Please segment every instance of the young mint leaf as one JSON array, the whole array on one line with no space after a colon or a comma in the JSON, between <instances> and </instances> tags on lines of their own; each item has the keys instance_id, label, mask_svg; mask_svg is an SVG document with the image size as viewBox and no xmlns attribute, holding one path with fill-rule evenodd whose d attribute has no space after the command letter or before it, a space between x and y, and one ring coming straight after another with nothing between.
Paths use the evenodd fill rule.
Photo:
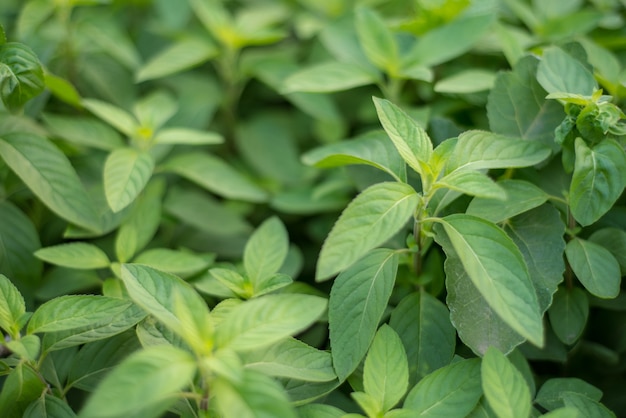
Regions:
<instances>
[{"instance_id":1,"label":"young mint leaf","mask_svg":"<svg viewBox=\"0 0 626 418\"><path fill-rule=\"evenodd\" d=\"M597 84L594 78L593 73L580 62L562 49L554 46L545 49L540 61L537 72L537 80L548 93L558 93L558 92L579 94L589 96L597 89Z\"/></svg>"},{"instance_id":2,"label":"young mint leaf","mask_svg":"<svg viewBox=\"0 0 626 418\"><path fill-rule=\"evenodd\" d=\"M394 38L394 35L380 15L375 11L369 8L363 6L356 9L356 15L355 24L360 44L369 60L379 68L394 77L397 73L399 68L399 55L398 46Z\"/></svg>"},{"instance_id":3,"label":"young mint leaf","mask_svg":"<svg viewBox=\"0 0 626 418\"><path fill-rule=\"evenodd\" d=\"M110 153L105 162L104 171L104 185L107 201L111 209L115 212L119 212L133 202L146 185L152 174L154 167L154 160L150 154L138 151L134 149L125 147L114 150Z\"/></svg>"},{"instance_id":4,"label":"young mint leaf","mask_svg":"<svg viewBox=\"0 0 626 418\"><path fill-rule=\"evenodd\" d=\"M370 70L355 64L339 62L328 62L314 65L310 67L297 71L286 79L283 84L282 89L282 94L297 92L326 93L346 90L352 88L376 83L378 80L378 76Z\"/></svg>"},{"instance_id":5,"label":"young mint leaf","mask_svg":"<svg viewBox=\"0 0 626 418\"><path fill-rule=\"evenodd\" d=\"M134 137L139 126L138 122L132 114L125 110L116 106L100 100L94 99L83 99L82 104L85 108L98 117L129 137Z\"/></svg>"},{"instance_id":6,"label":"young mint leaf","mask_svg":"<svg viewBox=\"0 0 626 418\"><path fill-rule=\"evenodd\" d=\"M11 336L15 337L19 334L20 328L20 320L26 312L25 302L21 294L11 281L5 276L0 273L0 327Z\"/></svg>"},{"instance_id":7,"label":"young mint leaf","mask_svg":"<svg viewBox=\"0 0 626 418\"><path fill-rule=\"evenodd\" d=\"M286 228L278 217L272 217L263 222L252 235L247 242L243 254L243 264L248 277L253 286L255 286L278 271L286 259L289 247L289 240Z\"/></svg>"},{"instance_id":8,"label":"young mint leaf","mask_svg":"<svg viewBox=\"0 0 626 418\"><path fill-rule=\"evenodd\" d=\"M111 262L106 254L98 246L84 242L73 242L44 248L38 250L34 253L36 257L49 263L70 268L83 269L96 269L109 267Z\"/></svg>"},{"instance_id":9,"label":"young mint leaf","mask_svg":"<svg viewBox=\"0 0 626 418\"><path fill-rule=\"evenodd\" d=\"M438 180L433 184L433 188L445 188L473 196L501 201L505 200L507 196L506 191L485 174L478 171L468 171L456 170Z\"/></svg>"}]
</instances>

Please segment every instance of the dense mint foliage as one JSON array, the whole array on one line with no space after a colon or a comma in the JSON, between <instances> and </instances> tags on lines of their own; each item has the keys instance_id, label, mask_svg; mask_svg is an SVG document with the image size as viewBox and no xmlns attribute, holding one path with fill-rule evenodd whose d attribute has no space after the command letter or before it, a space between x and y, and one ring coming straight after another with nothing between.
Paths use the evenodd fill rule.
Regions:
<instances>
[{"instance_id":1,"label":"dense mint foliage","mask_svg":"<svg viewBox=\"0 0 626 418\"><path fill-rule=\"evenodd\" d=\"M0 332L0 417L30 418L159 417L212 418L612 417L625 415L626 307L621 281L626 269L626 114L625 1L619 0L5 0L0 3Z\"/></svg>"}]
</instances>

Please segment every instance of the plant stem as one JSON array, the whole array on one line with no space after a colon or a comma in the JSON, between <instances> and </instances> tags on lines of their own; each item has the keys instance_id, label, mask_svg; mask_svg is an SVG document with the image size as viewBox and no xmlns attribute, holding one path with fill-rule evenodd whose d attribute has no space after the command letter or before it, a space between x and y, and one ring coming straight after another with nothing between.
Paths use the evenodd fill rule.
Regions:
<instances>
[{"instance_id":1,"label":"plant stem","mask_svg":"<svg viewBox=\"0 0 626 418\"><path fill-rule=\"evenodd\" d=\"M417 219L414 220L413 234L415 242L417 246L417 250L414 255L413 262L413 266L417 277L421 276L423 266L422 255L421 229L420 221Z\"/></svg>"}]
</instances>

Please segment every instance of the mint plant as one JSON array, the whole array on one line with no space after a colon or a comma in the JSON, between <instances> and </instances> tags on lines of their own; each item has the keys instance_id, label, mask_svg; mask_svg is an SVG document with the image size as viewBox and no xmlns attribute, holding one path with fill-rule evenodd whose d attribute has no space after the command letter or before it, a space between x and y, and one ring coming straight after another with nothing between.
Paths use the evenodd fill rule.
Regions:
<instances>
[{"instance_id":1,"label":"mint plant","mask_svg":"<svg viewBox=\"0 0 626 418\"><path fill-rule=\"evenodd\" d=\"M0 416L5 417L417 417L614 417L624 413L622 276L626 270L626 226L622 217L626 179L623 41L624 3L617 1L452 0L346 1L84 1L10 0L0 5L0 356Z\"/></svg>"}]
</instances>

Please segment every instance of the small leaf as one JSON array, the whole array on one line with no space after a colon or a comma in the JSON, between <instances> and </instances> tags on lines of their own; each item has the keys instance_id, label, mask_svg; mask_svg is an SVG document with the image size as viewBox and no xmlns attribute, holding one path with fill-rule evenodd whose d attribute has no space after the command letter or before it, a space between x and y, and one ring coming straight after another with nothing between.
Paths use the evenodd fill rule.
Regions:
<instances>
[{"instance_id":1,"label":"small leaf","mask_svg":"<svg viewBox=\"0 0 626 418\"><path fill-rule=\"evenodd\" d=\"M537 80L548 93L555 93L559 92L579 94L589 96L597 89L597 84L591 71L585 67L582 63L560 48L556 47L549 47L544 50L537 72Z\"/></svg>"},{"instance_id":2,"label":"small leaf","mask_svg":"<svg viewBox=\"0 0 626 418\"><path fill-rule=\"evenodd\" d=\"M159 416L175 403L177 398L176 394L190 384L196 369L194 359L187 352L171 346L163 345L145 349L134 353L112 370L88 399L85 405L80 412L79 417L86 418L115 418L123 416L130 416L155 417Z\"/></svg>"},{"instance_id":3,"label":"small leaf","mask_svg":"<svg viewBox=\"0 0 626 418\"><path fill-rule=\"evenodd\" d=\"M186 278L207 269L212 263L214 257L203 257L187 251L175 250L164 248L152 248L143 252L134 259L134 263L147 265L158 270L178 275L179 277Z\"/></svg>"},{"instance_id":4,"label":"small leaf","mask_svg":"<svg viewBox=\"0 0 626 418\"><path fill-rule=\"evenodd\" d=\"M606 139L591 148L579 137L575 142L576 157L573 175L569 191L569 201L572 214L581 225L586 226L595 222L610 209L622 193L626 184L626 173L623 169L626 164L626 153L616 141L611 139Z\"/></svg>"},{"instance_id":5,"label":"small leaf","mask_svg":"<svg viewBox=\"0 0 626 418\"><path fill-rule=\"evenodd\" d=\"M134 103L133 108L133 112L142 128L153 132L159 129L178 112L178 101L169 92L162 90L154 90L141 98L141 99Z\"/></svg>"},{"instance_id":6,"label":"small leaf","mask_svg":"<svg viewBox=\"0 0 626 418\"><path fill-rule=\"evenodd\" d=\"M562 288L555 294L553 302L548 311L549 316L553 331L562 342L569 345L574 344L580 337L586 325L589 314L589 303L585 292L575 286L573 289Z\"/></svg>"},{"instance_id":7,"label":"small leaf","mask_svg":"<svg viewBox=\"0 0 626 418\"><path fill-rule=\"evenodd\" d=\"M415 386L410 390L404 402L403 409L411 410L414 417L441 417L466 416L474 409L482 394L480 382L480 362L476 359L469 359L460 361L439 369L432 373L427 375Z\"/></svg>"},{"instance_id":8,"label":"small leaf","mask_svg":"<svg viewBox=\"0 0 626 418\"><path fill-rule=\"evenodd\" d=\"M503 231L487 221L469 215L454 214L440 220L454 250L470 278L492 309L510 326L517 332L539 346L543 345L543 327L536 294L534 289L523 257L519 250L511 240Z\"/></svg>"},{"instance_id":9,"label":"small leaf","mask_svg":"<svg viewBox=\"0 0 626 418\"><path fill-rule=\"evenodd\" d=\"M116 316L132 307L132 302L126 300L102 296L90 295L66 295L51 300L45 303L38 308L32 316L28 325L28 334L47 332L54 332L86 327L97 324Z\"/></svg>"},{"instance_id":10,"label":"small leaf","mask_svg":"<svg viewBox=\"0 0 626 418\"><path fill-rule=\"evenodd\" d=\"M323 244L317 264L316 280L321 281L326 279L348 267L370 250L383 243L399 231L407 222L417 207L419 197L412 187L403 183L382 182L374 185L366 189L347 206L337 221Z\"/></svg>"},{"instance_id":11,"label":"small leaf","mask_svg":"<svg viewBox=\"0 0 626 418\"><path fill-rule=\"evenodd\" d=\"M184 128L164 128L159 130L154 139L155 143L161 144L186 145L204 145L219 144L224 142L223 137L217 133Z\"/></svg>"},{"instance_id":12,"label":"small leaf","mask_svg":"<svg viewBox=\"0 0 626 418\"><path fill-rule=\"evenodd\" d=\"M590 418L614 418L617 416L605 406L600 403L581 394L569 392L564 392L562 396L565 406L575 408L579 411L582 416Z\"/></svg>"},{"instance_id":13,"label":"small leaf","mask_svg":"<svg viewBox=\"0 0 626 418\"><path fill-rule=\"evenodd\" d=\"M72 268L81 269L93 269L106 268L110 266L110 261L107 255L98 247L92 244L81 242L73 242L44 248L40 249L35 252L36 257L51 264Z\"/></svg>"},{"instance_id":14,"label":"small leaf","mask_svg":"<svg viewBox=\"0 0 626 418\"><path fill-rule=\"evenodd\" d=\"M110 207L114 212L118 212L133 202L146 185L152 174L154 167L154 161L150 154L139 152L131 148L119 148L110 153L106 160L104 170L104 185L107 201Z\"/></svg>"},{"instance_id":15,"label":"small leaf","mask_svg":"<svg viewBox=\"0 0 626 418\"><path fill-rule=\"evenodd\" d=\"M591 235L589 237L589 241L600 245L609 250L619 263L622 276L626 274L626 231L618 228L608 227L610 228L603 228L596 231Z\"/></svg>"},{"instance_id":16,"label":"small leaf","mask_svg":"<svg viewBox=\"0 0 626 418\"><path fill-rule=\"evenodd\" d=\"M380 412L387 412L396 405L404 395L408 387L409 372L406 353L400 338L392 328L384 324L375 335L365 360L363 380L364 390L376 400Z\"/></svg>"},{"instance_id":17,"label":"small leaf","mask_svg":"<svg viewBox=\"0 0 626 418\"><path fill-rule=\"evenodd\" d=\"M22 296L18 290L6 276L0 274L0 327L11 336L16 337L19 333L21 327L20 325L20 321L24 314L26 313L25 302Z\"/></svg>"},{"instance_id":18,"label":"small leaf","mask_svg":"<svg viewBox=\"0 0 626 418\"><path fill-rule=\"evenodd\" d=\"M421 126L401 109L387 100L374 97L374 101L380 122L392 141L399 153L409 166L424 177L428 171L427 164L432 154L433 148L431 141L427 134Z\"/></svg>"},{"instance_id":19,"label":"small leaf","mask_svg":"<svg viewBox=\"0 0 626 418\"><path fill-rule=\"evenodd\" d=\"M568 261L577 278L590 293L601 298L615 298L619 293L620 289L621 275L619 265L616 259L608 250L601 246L592 242L578 238L574 238L567 243L565 251Z\"/></svg>"},{"instance_id":20,"label":"small leaf","mask_svg":"<svg viewBox=\"0 0 626 418\"><path fill-rule=\"evenodd\" d=\"M66 103L78 108L82 107L81 99L82 100L80 95L76 89L70 82L63 78L46 71L44 73L44 79L46 88L55 96Z\"/></svg>"},{"instance_id":21,"label":"small leaf","mask_svg":"<svg viewBox=\"0 0 626 418\"><path fill-rule=\"evenodd\" d=\"M84 187L74 169L65 155L55 146L45 138L37 135L25 133L12 133L0 137L0 154L7 164L35 194L44 203L54 212L61 217L84 228L95 231L100 230L100 221L93 205Z\"/></svg>"},{"instance_id":22,"label":"small leaf","mask_svg":"<svg viewBox=\"0 0 626 418\"><path fill-rule=\"evenodd\" d=\"M285 261L289 246L289 241L286 228L278 217L272 217L261 224L251 236L245 246L243 256L243 264L248 277L253 285L258 283L277 272Z\"/></svg>"},{"instance_id":23,"label":"small leaf","mask_svg":"<svg viewBox=\"0 0 626 418\"><path fill-rule=\"evenodd\" d=\"M492 88L496 78L496 74L490 71L479 69L472 69L468 70L465 70L440 80L435 84L434 89L435 92L444 93L451 93L455 94L472 93L488 90Z\"/></svg>"},{"instance_id":24,"label":"small leaf","mask_svg":"<svg viewBox=\"0 0 626 418\"><path fill-rule=\"evenodd\" d=\"M377 77L369 70L355 64L340 62L329 62L315 65L296 72L287 78L283 84L282 93L302 92L325 93L346 90L356 87L377 83Z\"/></svg>"},{"instance_id":25,"label":"small leaf","mask_svg":"<svg viewBox=\"0 0 626 418\"><path fill-rule=\"evenodd\" d=\"M494 348L489 348L483 358L481 366L482 384L485 396L489 404L498 417L505 418L527 418L531 410L531 397L529 389L522 375L513 365L501 352Z\"/></svg>"},{"instance_id":26,"label":"small leaf","mask_svg":"<svg viewBox=\"0 0 626 418\"><path fill-rule=\"evenodd\" d=\"M590 384L580 379L571 377L573 378L552 378L547 380L541 387L535 398L536 403L545 408L551 410L564 406L563 397L564 393L577 393L595 401L599 401L603 395L602 391Z\"/></svg>"},{"instance_id":27,"label":"small leaf","mask_svg":"<svg viewBox=\"0 0 626 418\"><path fill-rule=\"evenodd\" d=\"M466 211L467 214L481 217L495 223L498 223L535 208L541 205L547 201L548 196L543 190L528 181L508 179L496 183L506 192L506 199L503 200L490 198L478 197L472 200Z\"/></svg>"},{"instance_id":28,"label":"small leaf","mask_svg":"<svg viewBox=\"0 0 626 418\"><path fill-rule=\"evenodd\" d=\"M140 68L135 77L137 82L141 82L160 78L186 70L196 66L212 58L218 54L218 50L208 37L187 37L172 44L152 57L144 66Z\"/></svg>"},{"instance_id":29,"label":"small leaf","mask_svg":"<svg viewBox=\"0 0 626 418\"><path fill-rule=\"evenodd\" d=\"M392 292L398 265L397 256L391 250L383 249L378 249L371 252L342 273L336 278L331 290L329 302L329 322L331 351L333 358L333 364L340 381L344 381L357 367L365 355L373 339Z\"/></svg>"},{"instance_id":30,"label":"small leaf","mask_svg":"<svg viewBox=\"0 0 626 418\"><path fill-rule=\"evenodd\" d=\"M103 120L129 137L135 136L135 132L138 127L138 122L134 116L127 111L103 101L95 99L83 99L82 103L84 107L99 118Z\"/></svg>"},{"instance_id":31,"label":"small leaf","mask_svg":"<svg viewBox=\"0 0 626 418\"><path fill-rule=\"evenodd\" d=\"M366 7L359 7L356 11L356 15L355 24L360 44L369 60L379 68L389 74L396 75L399 65L399 51L393 35L385 22L378 13L371 9Z\"/></svg>"},{"instance_id":32,"label":"small leaf","mask_svg":"<svg viewBox=\"0 0 626 418\"><path fill-rule=\"evenodd\" d=\"M327 303L325 299L316 296L297 294L279 294L275 295L268 295L247 301L235 307L229 312L227 317L217 325L215 339L217 346L221 348L229 348L236 351L246 351L263 348L306 329L324 313Z\"/></svg>"},{"instance_id":33,"label":"small leaf","mask_svg":"<svg viewBox=\"0 0 626 418\"><path fill-rule=\"evenodd\" d=\"M13 112L17 111L23 107L27 101L41 93L44 89L44 74L42 66L37 56L29 46L20 43L14 42L0 44L0 98L7 109Z\"/></svg>"},{"instance_id":34,"label":"small leaf","mask_svg":"<svg viewBox=\"0 0 626 418\"><path fill-rule=\"evenodd\" d=\"M505 190L487 176L487 175L477 171L468 171L456 170L451 173L436 181L432 187L441 187L460 192L466 194L488 199L493 199L501 201L505 200L507 195Z\"/></svg>"},{"instance_id":35,"label":"small leaf","mask_svg":"<svg viewBox=\"0 0 626 418\"><path fill-rule=\"evenodd\" d=\"M311 403L300 406L297 410L300 418L345 418L345 412L333 406L325 404L317 403Z\"/></svg>"}]
</instances>

